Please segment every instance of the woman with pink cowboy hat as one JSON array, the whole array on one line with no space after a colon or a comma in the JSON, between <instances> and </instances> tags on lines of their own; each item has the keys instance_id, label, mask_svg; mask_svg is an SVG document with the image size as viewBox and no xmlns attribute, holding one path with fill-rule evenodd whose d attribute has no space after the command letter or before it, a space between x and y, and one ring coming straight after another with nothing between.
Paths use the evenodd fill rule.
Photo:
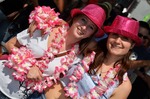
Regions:
<instances>
[{"instance_id":1,"label":"woman with pink cowboy hat","mask_svg":"<svg viewBox=\"0 0 150 99\"><path fill-rule=\"evenodd\" d=\"M0 92L6 97L13 99L19 99L26 98L31 92L36 90L40 92L44 91L45 95L42 95L48 99L52 99L57 98L64 99L66 98L63 89L62 85L59 81L60 77L65 76L67 72L71 65L82 61L86 67L90 63L91 63L95 53L90 54L89 56L83 57L81 54L94 36L98 31L100 31L104 21L106 17L105 11L100 6L93 4L89 4L81 10L79 9L73 9L71 13L72 19L70 26L65 22L57 17L58 14L55 14L51 8L44 7L37 7L30 15L29 21L33 24L30 25L29 30L25 30L20 33L15 37L11 39L6 43L6 47L11 54L7 60L0 61L1 66L0 67L0 78L1 76L0 83L1 81L0 88ZM34 31L31 38L28 31ZM33 96L28 99L33 98L31 99L37 98ZM5 62L5 64L2 63Z\"/></svg>"},{"instance_id":2,"label":"woman with pink cowboy hat","mask_svg":"<svg viewBox=\"0 0 150 99\"><path fill-rule=\"evenodd\" d=\"M90 66L89 73L92 75L94 71L94 74L98 75L97 78L98 85L103 85L101 86L97 86L94 88L99 89L99 91L102 95L102 97L108 97L105 99L126 99L128 96L131 90L132 86L129 79L127 75L127 72L131 65L129 58L130 55L132 51L132 49L136 44L136 46L141 45L141 40L138 36L139 24L138 22L132 19L125 17L120 16L118 15L114 20L111 26L106 26L104 27L104 31L108 34L108 38L104 40L99 42L99 50L96 55L94 63ZM101 98L104 99L106 98Z\"/></svg>"},{"instance_id":3,"label":"woman with pink cowboy hat","mask_svg":"<svg viewBox=\"0 0 150 99\"><path fill-rule=\"evenodd\" d=\"M139 23L136 21L126 17L118 16L117 16L113 22L111 26L106 26L104 27L104 31L108 34L108 38L102 40L98 42L99 45L97 49L96 54L94 61L89 67L90 68L85 68L84 63L76 64L71 67L68 72L66 76L60 79L63 84L66 95L72 98L77 99L126 99L128 96L131 90L131 85L130 80L129 80L127 75L127 71L130 67L130 62L129 57L131 53L131 49L136 45L140 45L141 44L141 40L138 36Z\"/></svg>"}]
</instances>

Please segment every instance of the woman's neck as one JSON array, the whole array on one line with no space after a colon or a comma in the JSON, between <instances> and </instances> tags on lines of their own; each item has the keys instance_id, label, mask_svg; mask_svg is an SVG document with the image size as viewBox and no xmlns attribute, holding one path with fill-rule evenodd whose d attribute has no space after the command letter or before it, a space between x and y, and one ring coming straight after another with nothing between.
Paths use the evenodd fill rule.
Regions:
<instances>
[{"instance_id":1,"label":"woman's neck","mask_svg":"<svg viewBox=\"0 0 150 99\"><path fill-rule=\"evenodd\" d=\"M105 57L104 64L107 66L112 66L113 67L115 63L116 62L122 58L122 56L116 56L108 54L107 53L106 59Z\"/></svg>"},{"instance_id":2,"label":"woman's neck","mask_svg":"<svg viewBox=\"0 0 150 99\"><path fill-rule=\"evenodd\" d=\"M78 42L80 41L72 35L67 34L65 42L64 47L66 50L70 49L72 46Z\"/></svg>"}]
</instances>

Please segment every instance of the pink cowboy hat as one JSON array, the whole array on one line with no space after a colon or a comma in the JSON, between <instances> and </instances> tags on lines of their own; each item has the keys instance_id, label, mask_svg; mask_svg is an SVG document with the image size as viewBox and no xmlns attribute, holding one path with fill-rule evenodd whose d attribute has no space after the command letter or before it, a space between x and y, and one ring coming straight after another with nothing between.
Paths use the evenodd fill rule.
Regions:
<instances>
[{"instance_id":1,"label":"pink cowboy hat","mask_svg":"<svg viewBox=\"0 0 150 99\"><path fill-rule=\"evenodd\" d=\"M73 17L79 14L83 14L87 16L90 20L96 24L99 29L99 31L103 31L102 30L101 28L106 18L106 14L104 10L104 9L99 6L95 4L90 4L86 6L81 10L81 9L74 8L76 9L71 10L71 17ZM105 32L101 32L101 37L104 33Z\"/></svg>"},{"instance_id":2,"label":"pink cowboy hat","mask_svg":"<svg viewBox=\"0 0 150 99\"><path fill-rule=\"evenodd\" d=\"M104 31L107 33L116 33L120 35L122 35L131 39L135 42L137 46L141 45L142 41L141 40L138 36L139 26L139 22L134 20L130 18L124 17L118 15L118 17L117 15L113 22L111 26L106 26L104 27Z\"/></svg>"}]
</instances>

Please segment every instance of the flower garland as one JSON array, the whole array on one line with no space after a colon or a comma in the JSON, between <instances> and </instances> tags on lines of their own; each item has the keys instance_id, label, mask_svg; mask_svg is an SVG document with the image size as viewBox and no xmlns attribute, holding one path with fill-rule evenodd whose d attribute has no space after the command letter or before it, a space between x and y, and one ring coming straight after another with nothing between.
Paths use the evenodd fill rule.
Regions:
<instances>
[{"instance_id":1,"label":"flower garland","mask_svg":"<svg viewBox=\"0 0 150 99\"><path fill-rule=\"evenodd\" d=\"M34 20L37 22L38 26L37 28L39 29L43 29L44 31L44 33L48 33L53 32L53 27L57 26L61 26L62 27L58 27L58 31L55 35L54 39L53 39L51 44L47 51L45 52L44 56L39 59L41 60L36 60L33 55L31 51L25 47L20 47L22 48L16 49L17 48L12 49L12 53L13 54L9 55L8 62L5 63L6 66L15 70L12 75L13 75L15 79L21 81L25 81L27 88L28 89L35 90L41 92L48 87L50 87L59 80L60 74L66 75L66 72L64 71L68 71L69 66L72 64L76 56L79 52L79 45L77 44L73 45L71 50L70 51L65 57L61 59L61 66L56 66L55 69L54 73L52 76L44 77L43 76L42 81L34 81L27 78L26 76L28 72L32 66L38 66L41 72L43 73L46 68L48 68L48 63L51 62L60 51L61 48L65 41L65 37L68 29L68 24L60 23L63 21L62 20L58 18L58 14L54 13L53 10L53 9L45 7L37 7L31 14L29 19L30 23ZM81 78L83 73L88 71L89 67L88 67L91 62L93 61L95 55L94 51L93 53L83 59L82 62L84 70L82 67L78 68L78 73L76 73L78 76L79 77ZM73 80L73 76L69 78ZM75 77L77 75L74 75L74 76Z\"/></svg>"},{"instance_id":2,"label":"flower garland","mask_svg":"<svg viewBox=\"0 0 150 99\"><path fill-rule=\"evenodd\" d=\"M56 52L60 52L57 50L59 50L58 48L52 51L53 47L49 47L49 49L41 59L42 60L36 60L33 56L31 52L31 51L24 47L22 47L19 49L14 49L12 50L12 54L9 56L8 61L6 64L6 66L15 70L15 73L14 71L13 75L16 80L23 81L25 81L26 84L28 89L35 90L42 92L45 88L50 87L55 83L59 80L60 75L62 72L65 77L66 73L65 71L69 70L68 69L68 65L69 67L75 58L76 56L76 55L79 51L79 45L78 44L74 45L68 55L66 55L64 59L63 57L61 60L61 66L56 67L53 76L47 77L43 77L43 80L41 81L36 82L28 79L26 78L26 74L27 74L29 69L34 65L38 66L41 71L44 72L44 71L48 66L47 64L52 60L54 59L54 55L58 55L57 54ZM93 53L83 59L82 62L84 64L83 66L84 70L81 66L78 70L79 72L74 75L71 76L70 79L76 76L81 77L82 77L83 72L82 69L85 73L88 70L89 66L89 65L93 60L95 55L94 51ZM54 51L55 53L52 52Z\"/></svg>"},{"instance_id":3,"label":"flower garland","mask_svg":"<svg viewBox=\"0 0 150 99\"><path fill-rule=\"evenodd\" d=\"M38 66L42 73L47 67L48 69L48 63L54 59L55 55L57 55L60 51L61 48L65 41L65 36L69 27L68 24L64 24L60 25L62 21L61 19L58 19L58 14L54 13L52 8L46 7L38 7L34 9L36 10L32 12L30 16L30 22L34 21L35 19L38 25L39 23L38 28L46 31L47 30L51 30L47 32L53 32L53 27L58 26L58 31L55 35L54 39L53 39L51 44L47 51L46 51L44 55L40 60L36 60L32 54L30 50L25 47L20 47L22 48L16 49L17 48L12 49L12 54L10 54L8 58L8 62L5 63L5 67L6 66L15 70L12 75L13 75L15 79L21 81L25 81L27 88L33 90L33 91L36 90L40 92L41 92L46 88L52 86L54 82L56 83L59 78L59 77L62 72L65 76L65 72L63 72L68 70L68 66L72 63L79 51L79 46L78 44L74 45L73 46L71 50L65 57L61 59L61 66L58 66L56 67L54 75L50 77L43 77L42 81L40 81L36 82L28 79L27 78L26 76L29 70L32 66Z\"/></svg>"},{"instance_id":4,"label":"flower garland","mask_svg":"<svg viewBox=\"0 0 150 99\"><path fill-rule=\"evenodd\" d=\"M41 92L46 88L52 86L54 82L56 83L59 78L59 76L62 72L65 75L64 71L66 70L67 72L68 66L72 63L79 51L79 45L77 44L73 46L71 50L65 57L61 59L61 66L58 66L56 67L54 75L53 75L49 77L43 77L41 81L36 82L28 79L27 78L26 76L28 72L32 66L38 66L41 72L43 73L46 68L48 68L48 63L53 60L58 53L59 53L61 48L65 41L64 37L67 32L65 31L65 27L60 27L58 33L55 33L55 39L52 40L52 43L48 49L45 53L40 59L36 60L32 54L32 52L28 49L26 47L22 47L18 49L14 48L13 50L12 48L12 54L10 54L8 58L8 62L5 63L6 66L15 70L16 71L12 74L16 80L23 81L25 81L27 88L33 90L33 91L36 90L40 92Z\"/></svg>"},{"instance_id":5,"label":"flower garland","mask_svg":"<svg viewBox=\"0 0 150 99\"><path fill-rule=\"evenodd\" d=\"M35 21L37 24L37 28L41 30L44 30L44 34L51 32L52 28L56 26L61 25L65 22L57 16L59 16L59 13L57 13L54 11L55 10L49 7L43 6L42 7L38 6L39 7L35 7L35 11L34 9L29 16L29 23L31 23Z\"/></svg>"},{"instance_id":6,"label":"flower garland","mask_svg":"<svg viewBox=\"0 0 150 99\"><path fill-rule=\"evenodd\" d=\"M104 78L99 78L99 76L91 76L92 80L97 84L94 88L90 89L90 92L83 96L80 96L78 92L77 82L81 79L83 78L80 76L74 76L72 77L71 75L70 79L71 81L69 83L64 89L66 92L65 96L66 94L67 98L68 96L74 99L86 99L84 98L91 99L99 99L108 89L110 87L115 84L115 81L119 79L116 77L115 76L118 71L120 67L118 64L115 68L110 68L110 69L107 73ZM76 75L78 74L79 67L81 72L81 70L83 71L87 68L82 67L84 68L80 68L83 66L78 66L77 69L75 69L73 74L77 74ZM82 74L84 73L86 72L82 72Z\"/></svg>"}]
</instances>

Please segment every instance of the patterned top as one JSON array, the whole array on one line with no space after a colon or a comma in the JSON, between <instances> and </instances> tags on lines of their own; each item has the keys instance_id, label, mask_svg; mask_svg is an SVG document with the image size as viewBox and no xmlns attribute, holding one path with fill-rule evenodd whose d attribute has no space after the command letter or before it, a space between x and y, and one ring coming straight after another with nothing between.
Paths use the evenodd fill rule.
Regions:
<instances>
[{"instance_id":1,"label":"patterned top","mask_svg":"<svg viewBox=\"0 0 150 99\"><path fill-rule=\"evenodd\" d=\"M77 91L78 89L77 97L78 99L82 99L83 97L88 95L88 93L97 86L98 86L97 80L98 81L99 80L103 82L103 81L105 82L103 78L100 77L102 76L96 75L89 75L88 73L84 73L82 77L82 79L80 79L77 83ZM114 79L113 82L115 83L107 87L106 91L101 95L97 97L100 99L109 99L115 89L116 88L117 88L119 84L119 80L118 79ZM73 72L77 67L79 64L82 64L80 63L76 63L78 64L74 64L69 70L67 76L64 77L60 79L61 82L64 87L70 86L69 85L70 80L69 78L73 73ZM125 73L124 76L124 81L127 76L127 73ZM104 86L100 86L98 87L102 88ZM88 99L90 99L89 97Z\"/></svg>"}]
</instances>

